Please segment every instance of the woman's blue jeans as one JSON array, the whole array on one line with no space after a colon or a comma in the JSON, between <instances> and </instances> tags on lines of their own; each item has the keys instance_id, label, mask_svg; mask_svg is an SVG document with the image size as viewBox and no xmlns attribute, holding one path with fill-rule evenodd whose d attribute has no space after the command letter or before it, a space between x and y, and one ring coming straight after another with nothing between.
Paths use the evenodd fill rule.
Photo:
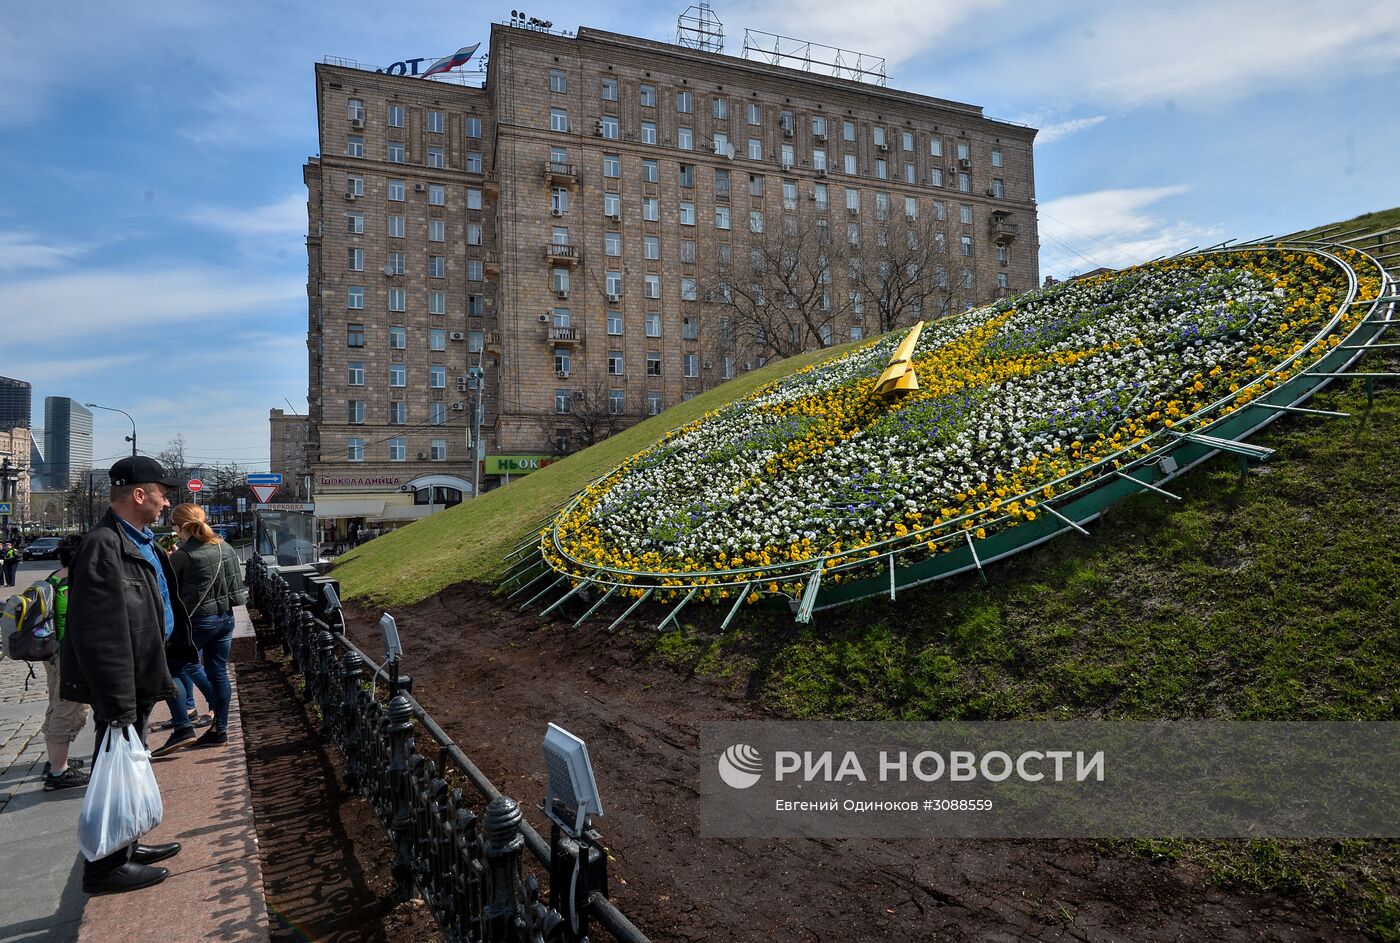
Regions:
<instances>
[{"instance_id":1,"label":"woman's blue jeans","mask_svg":"<svg viewBox=\"0 0 1400 943\"><path fill-rule=\"evenodd\" d=\"M227 730L231 699L231 686L228 675L228 664L234 628L234 617L231 612L215 616L202 616L192 620L193 641L201 656L203 667L194 682L205 695L215 716L214 726L223 732ZM201 678L205 679L203 684L198 684Z\"/></svg>"},{"instance_id":2,"label":"woman's blue jeans","mask_svg":"<svg viewBox=\"0 0 1400 943\"><path fill-rule=\"evenodd\" d=\"M179 671L172 673L177 693L174 697L166 700L171 716L174 730L193 729L193 724L187 713L195 708L194 691L197 687L212 706L214 694L204 668L199 661L193 661L182 666Z\"/></svg>"}]
</instances>

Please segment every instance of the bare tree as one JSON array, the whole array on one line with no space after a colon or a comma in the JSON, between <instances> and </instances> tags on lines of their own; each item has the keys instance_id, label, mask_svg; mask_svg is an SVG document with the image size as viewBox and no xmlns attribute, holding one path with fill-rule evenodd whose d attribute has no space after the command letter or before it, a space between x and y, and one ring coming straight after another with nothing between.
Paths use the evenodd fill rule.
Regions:
<instances>
[{"instance_id":1,"label":"bare tree","mask_svg":"<svg viewBox=\"0 0 1400 943\"><path fill-rule=\"evenodd\" d=\"M890 213L887 206L882 214L878 209L873 236L848 256L846 278L852 297L853 313L873 313L879 334L908 326L921 319L938 319L962 307L972 296L973 288L964 281L963 269L972 270L971 257L961 266L962 238L955 247L947 236L945 222L925 213L922 217L903 211Z\"/></svg>"},{"instance_id":2,"label":"bare tree","mask_svg":"<svg viewBox=\"0 0 1400 943\"><path fill-rule=\"evenodd\" d=\"M620 403L605 379L597 378L574 389L566 412L559 412L539 419L546 446L553 454L567 454L596 444L644 418L640 409L628 410L625 392ZM568 430L562 442L558 430Z\"/></svg>"}]
</instances>

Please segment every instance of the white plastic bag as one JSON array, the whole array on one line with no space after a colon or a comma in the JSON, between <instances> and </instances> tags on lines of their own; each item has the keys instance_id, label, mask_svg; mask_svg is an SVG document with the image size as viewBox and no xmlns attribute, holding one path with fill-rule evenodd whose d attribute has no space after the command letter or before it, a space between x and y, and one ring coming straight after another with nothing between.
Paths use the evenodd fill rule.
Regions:
<instances>
[{"instance_id":1,"label":"white plastic bag","mask_svg":"<svg viewBox=\"0 0 1400 943\"><path fill-rule=\"evenodd\" d=\"M105 742L95 761L79 818L78 837L79 850L89 862L106 856L134 842L159 824L163 815L163 804L150 760L151 754L142 744L133 725L127 725L124 729L109 728Z\"/></svg>"}]
</instances>

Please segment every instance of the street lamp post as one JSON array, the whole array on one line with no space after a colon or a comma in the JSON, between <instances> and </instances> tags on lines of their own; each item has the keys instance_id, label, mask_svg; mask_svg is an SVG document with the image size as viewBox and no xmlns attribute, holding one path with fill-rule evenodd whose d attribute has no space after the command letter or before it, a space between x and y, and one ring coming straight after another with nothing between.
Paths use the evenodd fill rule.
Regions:
<instances>
[{"instance_id":1,"label":"street lamp post","mask_svg":"<svg viewBox=\"0 0 1400 943\"><path fill-rule=\"evenodd\" d=\"M132 458L137 457L136 423L129 413L117 408L103 406L98 404L89 402L83 405L89 408L95 408L110 411L118 412L127 417L132 425L132 434L125 439L131 442L132 446Z\"/></svg>"}]
</instances>

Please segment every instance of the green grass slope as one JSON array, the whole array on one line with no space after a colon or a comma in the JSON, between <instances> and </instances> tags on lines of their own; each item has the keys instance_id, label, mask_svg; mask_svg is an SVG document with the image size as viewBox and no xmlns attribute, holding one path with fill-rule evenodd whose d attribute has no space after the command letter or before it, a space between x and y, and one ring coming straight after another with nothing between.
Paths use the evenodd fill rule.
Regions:
<instances>
[{"instance_id":1,"label":"green grass slope","mask_svg":"<svg viewBox=\"0 0 1400 943\"><path fill-rule=\"evenodd\" d=\"M336 561L335 573L347 598L383 606L411 605L455 583L469 580L491 582L504 575L503 558L550 512L591 481L660 439L665 433L804 366L845 352L845 346L806 353L767 365L681 403L602 442L454 508L438 513L360 546Z\"/></svg>"}]
</instances>

